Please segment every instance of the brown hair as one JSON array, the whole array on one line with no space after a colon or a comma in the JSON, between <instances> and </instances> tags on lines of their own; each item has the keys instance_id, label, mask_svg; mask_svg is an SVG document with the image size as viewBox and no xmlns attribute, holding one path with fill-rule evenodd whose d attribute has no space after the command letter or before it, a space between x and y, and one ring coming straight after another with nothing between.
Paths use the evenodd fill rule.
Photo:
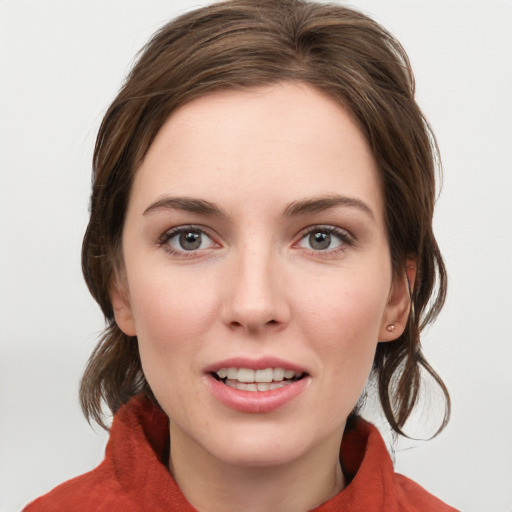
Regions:
<instances>
[{"instance_id":1,"label":"brown hair","mask_svg":"<svg viewBox=\"0 0 512 512\"><path fill-rule=\"evenodd\" d=\"M411 295L412 308L405 331L396 341L378 344L373 369L383 410L392 428L399 433L418 400L422 368L435 379L445 397L445 413L441 428L447 423L451 408L447 388L422 355L419 336L422 329L436 317L444 302L446 290L446 274L442 258L432 231L432 221L435 198L435 175L439 160L435 138L414 99L414 79L407 56L400 43L378 24L361 13L344 7L297 0L232 0L218 3L184 14L160 29L147 44L103 120L95 143L90 221L83 241L82 268L89 289L106 317L107 326L89 361L81 382L80 399L85 415L103 425L102 400L114 413L134 395L143 392L154 398L143 374L136 339L125 335L115 323L109 292L121 254L120 248L125 215L134 174L163 123L174 110L188 101L216 90L262 86L284 81L298 81L310 84L334 98L350 111L368 140L381 173L386 223L394 274L403 274L407 255L414 255L418 273Z\"/></svg>"}]
</instances>

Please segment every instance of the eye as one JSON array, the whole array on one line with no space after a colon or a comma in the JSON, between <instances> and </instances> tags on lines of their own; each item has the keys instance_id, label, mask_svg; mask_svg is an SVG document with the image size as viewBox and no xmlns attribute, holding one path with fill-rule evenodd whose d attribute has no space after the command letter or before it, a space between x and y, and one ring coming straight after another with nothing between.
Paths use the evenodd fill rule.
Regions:
<instances>
[{"instance_id":1,"label":"eye","mask_svg":"<svg viewBox=\"0 0 512 512\"><path fill-rule=\"evenodd\" d=\"M329 251L333 251L343 246L350 245L354 245L351 236L345 230L332 226L314 226L305 232L300 240L296 245L299 247L315 251L321 251L325 252Z\"/></svg>"},{"instance_id":2,"label":"eye","mask_svg":"<svg viewBox=\"0 0 512 512\"><path fill-rule=\"evenodd\" d=\"M162 246L165 245L168 250L173 253L191 253L191 252L214 248L216 245L212 238L206 234L204 230L195 226L180 226L164 234L160 242Z\"/></svg>"}]
</instances>

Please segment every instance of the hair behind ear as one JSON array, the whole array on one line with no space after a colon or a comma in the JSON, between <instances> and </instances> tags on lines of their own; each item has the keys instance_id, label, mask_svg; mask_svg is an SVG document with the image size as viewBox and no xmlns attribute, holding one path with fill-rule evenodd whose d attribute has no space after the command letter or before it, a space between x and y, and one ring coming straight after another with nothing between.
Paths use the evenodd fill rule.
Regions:
<instances>
[{"instance_id":1,"label":"hair behind ear","mask_svg":"<svg viewBox=\"0 0 512 512\"><path fill-rule=\"evenodd\" d=\"M111 323L104 331L100 340L89 359L81 380L79 392L81 407L86 418L95 420L104 430L109 428L106 424L102 407L104 402L113 414L132 397L143 392L151 399L156 402L143 374L138 347L137 338L124 334L115 322Z\"/></svg>"},{"instance_id":2,"label":"hair behind ear","mask_svg":"<svg viewBox=\"0 0 512 512\"><path fill-rule=\"evenodd\" d=\"M447 278L444 263L433 235L424 243L422 262L415 260L413 269L406 266L411 264L410 259L405 259L405 270L410 300L410 310L404 332L395 340L388 343L379 343L374 360L373 373L377 381L380 401L387 420L394 431L408 438L403 428L419 399L422 380L422 372L426 372L441 391L445 399L443 416L439 427L432 437L441 432L449 421L451 410L451 402L448 390L442 379L425 358L421 350L420 334L424 328L436 318L445 301L447 286ZM433 297L432 303L427 301Z\"/></svg>"}]
</instances>

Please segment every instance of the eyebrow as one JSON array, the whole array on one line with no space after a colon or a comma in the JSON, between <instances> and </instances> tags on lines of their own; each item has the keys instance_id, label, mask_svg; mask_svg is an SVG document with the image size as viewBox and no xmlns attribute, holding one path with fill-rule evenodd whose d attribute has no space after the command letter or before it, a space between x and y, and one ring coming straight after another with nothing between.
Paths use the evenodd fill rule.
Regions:
<instances>
[{"instance_id":1,"label":"eyebrow","mask_svg":"<svg viewBox=\"0 0 512 512\"><path fill-rule=\"evenodd\" d=\"M215 204L205 200L186 197L167 197L157 201L147 208L143 213L144 216L158 210L172 209L176 209L195 213L205 215L225 217L227 216L225 212Z\"/></svg>"},{"instance_id":2,"label":"eyebrow","mask_svg":"<svg viewBox=\"0 0 512 512\"><path fill-rule=\"evenodd\" d=\"M338 207L344 207L355 208L367 214L373 219L375 219L374 215L370 207L360 199L336 194L316 197L294 201L287 206L284 211L284 216L289 217L318 213ZM223 217L227 217L227 213L214 203L206 200L188 197L166 197L157 201L148 207L142 214L147 215L159 210L174 209L186 211L203 215Z\"/></svg>"},{"instance_id":3,"label":"eyebrow","mask_svg":"<svg viewBox=\"0 0 512 512\"><path fill-rule=\"evenodd\" d=\"M359 199L352 197L335 194L326 196L322 196L291 202L284 211L285 216L295 216L318 213L341 206L344 207L355 208L369 215L375 221L375 217L372 210L366 203Z\"/></svg>"}]
</instances>

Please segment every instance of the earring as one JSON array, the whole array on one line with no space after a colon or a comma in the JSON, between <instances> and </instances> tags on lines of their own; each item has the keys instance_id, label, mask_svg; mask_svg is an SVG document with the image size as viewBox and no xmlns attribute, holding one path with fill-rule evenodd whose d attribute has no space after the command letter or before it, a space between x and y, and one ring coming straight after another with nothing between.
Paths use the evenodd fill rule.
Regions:
<instances>
[{"instance_id":1,"label":"earring","mask_svg":"<svg viewBox=\"0 0 512 512\"><path fill-rule=\"evenodd\" d=\"M396 328L395 324L391 324L387 326L387 331L390 332L394 332L395 328Z\"/></svg>"}]
</instances>

